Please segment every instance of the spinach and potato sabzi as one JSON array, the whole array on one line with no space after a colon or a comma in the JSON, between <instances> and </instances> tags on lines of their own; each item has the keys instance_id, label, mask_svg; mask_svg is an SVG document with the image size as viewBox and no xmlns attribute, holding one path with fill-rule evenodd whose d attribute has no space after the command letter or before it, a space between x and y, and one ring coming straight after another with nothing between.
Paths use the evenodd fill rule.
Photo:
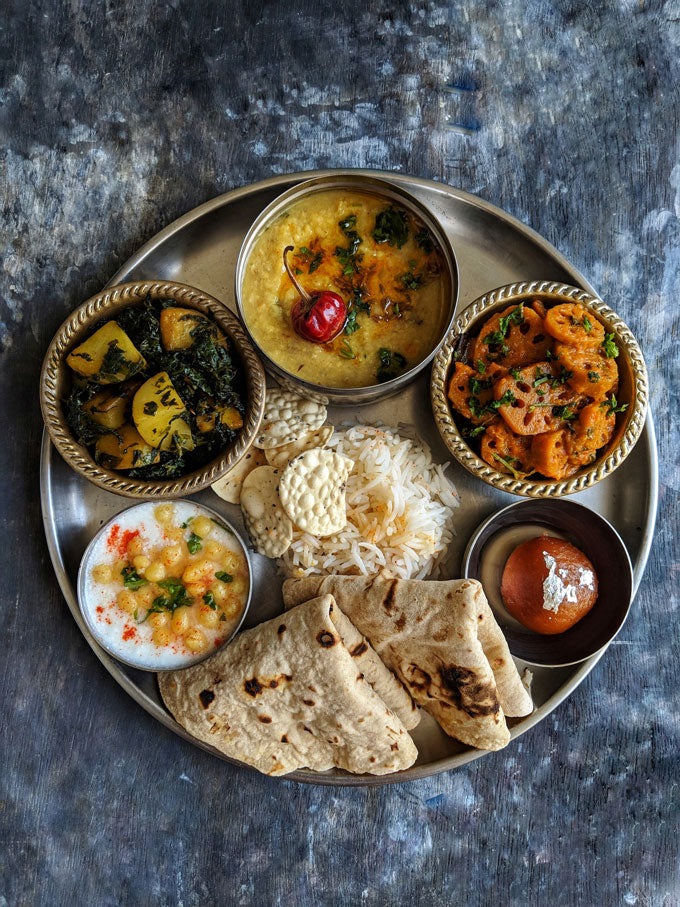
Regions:
<instances>
[{"instance_id":1,"label":"spinach and potato sabzi","mask_svg":"<svg viewBox=\"0 0 680 907\"><path fill-rule=\"evenodd\" d=\"M68 424L77 439L91 450L97 463L143 480L160 480L179 477L201 467L218 455L234 438L243 424L244 407L237 368L230 354L228 339L208 317L192 309L178 307L171 301L152 301L149 297L142 305L131 306L104 323L65 359L75 374L74 384L63 406Z\"/></svg>"},{"instance_id":2,"label":"spinach and potato sabzi","mask_svg":"<svg viewBox=\"0 0 680 907\"><path fill-rule=\"evenodd\" d=\"M522 479L536 473L550 479L566 479L596 460L600 451L612 440L617 413L623 413L629 405L617 403L618 371L616 360L619 350L613 337L586 307L566 302L546 310L540 299L514 305L492 316L469 345L468 363L456 361L447 392L453 409L464 419L460 430L466 440L478 439L480 456L496 469Z\"/></svg>"}]
</instances>

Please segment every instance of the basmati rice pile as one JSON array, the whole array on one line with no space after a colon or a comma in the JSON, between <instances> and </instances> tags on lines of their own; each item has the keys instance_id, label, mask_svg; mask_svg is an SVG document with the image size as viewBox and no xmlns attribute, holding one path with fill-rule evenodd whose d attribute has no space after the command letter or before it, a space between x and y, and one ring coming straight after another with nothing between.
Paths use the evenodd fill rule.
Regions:
<instances>
[{"instance_id":1,"label":"basmati rice pile","mask_svg":"<svg viewBox=\"0 0 680 907\"><path fill-rule=\"evenodd\" d=\"M343 531L321 539L295 529L291 546L282 559L285 572L292 576L331 573L372 575L385 568L396 578L424 578L431 572L444 553L453 535L453 515L460 502L455 488L445 475L445 467L433 463L430 450L418 440L401 436L393 429L360 425L335 431L327 447L352 459L354 466L347 483L346 495L348 523Z\"/></svg>"}]
</instances>

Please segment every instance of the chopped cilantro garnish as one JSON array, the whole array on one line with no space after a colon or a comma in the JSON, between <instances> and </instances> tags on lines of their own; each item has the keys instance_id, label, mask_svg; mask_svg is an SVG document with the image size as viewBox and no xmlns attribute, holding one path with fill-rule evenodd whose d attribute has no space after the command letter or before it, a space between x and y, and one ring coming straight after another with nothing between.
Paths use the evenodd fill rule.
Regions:
<instances>
[{"instance_id":1,"label":"chopped cilantro garnish","mask_svg":"<svg viewBox=\"0 0 680 907\"><path fill-rule=\"evenodd\" d=\"M588 378L591 383L596 383L600 380L600 376L598 372L594 371L589 371L588 374Z\"/></svg>"},{"instance_id":2,"label":"chopped cilantro garnish","mask_svg":"<svg viewBox=\"0 0 680 907\"><path fill-rule=\"evenodd\" d=\"M384 348L380 348L378 352L378 356L380 363L376 374L379 382L384 382L396 377L405 367L407 363L406 359L401 353Z\"/></svg>"},{"instance_id":3,"label":"chopped cilantro garnish","mask_svg":"<svg viewBox=\"0 0 680 907\"><path fill-rule=\"evenodd\" d=\"M120 571L123 578L123 584L127 589L136 590L149 583L148 580L138 574L134 567L130 566L126 566Z\"/></svg>"},{"instance_id":4,"label":"chopped cilantro garnish","mask_svg":"<svg viewBox=\"0 0 680 907\"><path fill-rule=\"evenodd\" d=\"M584 315L583 322L583 326L586 332L590 333L592 329L592 324L586 315L585 317Z\"/></svg>"},{"instance_id":5,"label":"chopped cilantro garnish","mask_svg":"<svg viewBox=\"0 0 680 907\"><path fill-rule=\"evenodd\" d=\"M348 359L355 359L356 355L353 350L349 342L346 338L343 338L338 354L341 358Z\"/></svg>"},{"instance_id":6,"label":"chopped cilantro garnish","mask_svg":"<svg viewBox=\"0 0 680 907\"><path fill-rule=\"evenodd\" d=\"M619 354L619 349L617 345L614 341L614 333L605 333L605 337L601 344L605 354L609 358L616 358Z\"/></svg>"},{"instance_id":7,"label":"chopped cilantro garnish","mask_svg":"<svg viewBox=\"0 0 680 907\"><path fill-rule=\"evenodd\" d=\"M476 365L477 370L479 374L484 374L486 371L486 366L482 359L478 359Z\"/></svg>"},{"instance_id":8,"label":"chopped cilantro garnish","mask_svg":"<svg viewBox=\"0 0 680 907\"><path fill-rule=\"evenodd\" d=\"M613 393L611 399L604 400L600 405L601 407L606 409L606 416L612 415L618 412L624 413L630 404L618 404L616 397Z\"/></svg>"},{"instance_id":9,"label":"chopped cilantro garnish","mask_svg":"<svg viewBox=\"0 0 680 907\"><path fill-rule=\"evenodd\" d=\"M422 277L411 272L406 272L398 278L405 288L413 290L419 289L422 285Z\"/></svg>"},{"instance_id":10,"label":"chopped cilantro garnish","mask_svg":"<svg viewBox=\"0 0 680 907\"><path fill-rule=\"evenodd\" d=\"M203 596L203 602L211 608L211 610L217 610L217 604L211 591L207 591Z\"/></svg>"},{"instance_id":11,"label":"chopped cilantro garnish","mask_svg":"<svg viewBox=\"0 0 680 907\"><path fill-rule=\"evenodd\" d=\"M215 573L215 577L222 582L229 583L233 581L233 576L225 571L218 571Z\"/></svg>"},{"instance_id":12,"label":"chopped cilantro garnish","mask_svg":"<svg viewBox=\"0 0 680 907\"><path fill-rule=\"evenodd\" d=\"M415 241L426 254L429 254L433 251L434 247L431 236L426 228L424 228L415 234Z\"/></svg>"},{"instance_id":13,"label":"chopped cilantro garnish","mask_svg":"<svg viewBox=\"0 0 680 907\"><path fill-rule=\"evenodd\" d=\"M375 242L381 244L386 242L390 245L400 248L404 245L408 238L408 223L406 213L403 211L390 206L377 215L375 226L372 235Z\"/></svg>"},{"instance_id":14,"label":"chopped cilantro garnish","mask_svg":"<svg viewBox=\"0 0 680 907\"><path fill-rule=\"evenodd\" d=\"M202 545L202 541L201 537L196 534L192 532L187 542L187 547L190 554L194 554L201 549Z\"/></svg>"}]
</instances>

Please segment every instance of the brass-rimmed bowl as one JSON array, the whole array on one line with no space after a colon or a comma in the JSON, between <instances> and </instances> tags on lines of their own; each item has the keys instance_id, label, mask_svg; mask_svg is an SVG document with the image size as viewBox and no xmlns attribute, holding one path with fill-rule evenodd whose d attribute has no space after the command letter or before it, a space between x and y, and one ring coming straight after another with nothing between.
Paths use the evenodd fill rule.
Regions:
<instances>
[{"instance_id":1,"label":"brass-rimmed bowl","mask_svg":"<svg viewBox=\"0 0 680 907\"><path fill-rule=\"evenodd\" d=\"M40 401L44 421L52 442L69 466L89 481L104 489L130 498L147 499L172 498L197 492L216 481L236 464L246 452L257 432L263 415L265 396L265 377L263 367L237 317L215 298L195 288L180 283L161 281L144 281L124 284L109 288L93 296L77 308L61 326L48 347L41 372ZM142 304L148 295L153 299L170 299L183 307L195 309L210 318L226 335L241 372L246 398L244 424L234 442L218 456L201 468L181 477L163 481L144 481L128 478L122 473L98 465L88 450L73 435L63 413L62 402L71 386L72 373L66 363L67 354L90 335L99 321L114 317L129 306Z\"/></svg>"},{"instance_id":2,"label":"brass-rimmed bowl","mask_svg":"<svg viewBox=\"0 0 680 907\"><path fill-rule=\"evenodd\" d=\"M432 407L437 426L444 442L457 461L476 477L500 490L529 497L560 497L582 491L609 475L623 462L633 448L643 430L648 404L648 381L646 368L640 348L628 326L601 300L578 288L550 281L531 281L502 286L473 301L457 318L434 360L430 387ZM619 369L619 387L616 400L629 405L626 411L618 414L614 435L606 450L593 464L566 480L530 479L517 479L490 466L467 443L462 436L447 397L447 389L454 363L454 353L463 356L469 340L492 315L510 305L535 299L542 301L547 308L560 303L579 303L591 312L615 337L620 353L616 361Z\"/></svg>"}]
</instances>

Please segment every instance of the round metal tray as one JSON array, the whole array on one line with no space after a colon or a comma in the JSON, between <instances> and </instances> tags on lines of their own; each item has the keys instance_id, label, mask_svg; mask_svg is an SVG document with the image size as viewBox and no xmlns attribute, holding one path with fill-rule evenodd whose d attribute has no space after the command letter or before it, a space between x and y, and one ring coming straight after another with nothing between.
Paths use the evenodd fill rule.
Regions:
<instances>
[{"instance_id":1,"label":"round metal tray","mask_svg":"<svg viewBox=\"0 0 680 907\"><path fill-rule=\"evenodd\" d=\"M414 193L439 218L456 252L460 269L459 311L481 294L501 285L529 279L549 279L579 286L596 296L596 292L573 266L539 235L499 209L466 193L435 182L388 173L379 174ZM178 281L195 286L234 308L234 272L240 244L252 221L273 198L296 183L323 172L306 172L273 178L225 194L194 209L164 229L134 255L113 277L110 284L153 278ZM42 514L50 553L61 589L73 616L95 654L118 683L155 718L186 739L225 760L225 756L190 736L167 712L161 700L155 676L127 667L104 652L90 635L80 615L75 588L79 561L88 543L101 524L129 504L126 499L95 487L70 469L52 447L44 433L41 457ZM642 437L624 464L612 475L589 490L571 497L604 515L617 528L631 554L637 589L650 551L657 506L657 454L652 418L649 414ZM470 749L446 736L427 714L412 734L420 754L416 764L404 772L386 776L357 776L338 771L319 773L301 770L285 778L312 783L344 785L382 784L421 778L459 766L485 755L484 751ZM349 420L413 423L439 463L451 459L438 434L429 404L429 372L394 398L359 408L329 408L330 422ZM444 566L444 576L459 576L460 560L468 539L480 521L517 498L483 484L453 463L448 471L461 496L454 539ZM602 652L578 665L564 668L534 668L533 693L536 709L530 717L513 722L513 740L544 718L578 686L598 661ZM252 559L256 593L245 626L253 626L282 611L280 592L281 580L274 562L254 554ZM240 508L225 503L208 490L196 495L196 500L223 512L232 522L242 527Z\"/></svg>"}]
</instances>

